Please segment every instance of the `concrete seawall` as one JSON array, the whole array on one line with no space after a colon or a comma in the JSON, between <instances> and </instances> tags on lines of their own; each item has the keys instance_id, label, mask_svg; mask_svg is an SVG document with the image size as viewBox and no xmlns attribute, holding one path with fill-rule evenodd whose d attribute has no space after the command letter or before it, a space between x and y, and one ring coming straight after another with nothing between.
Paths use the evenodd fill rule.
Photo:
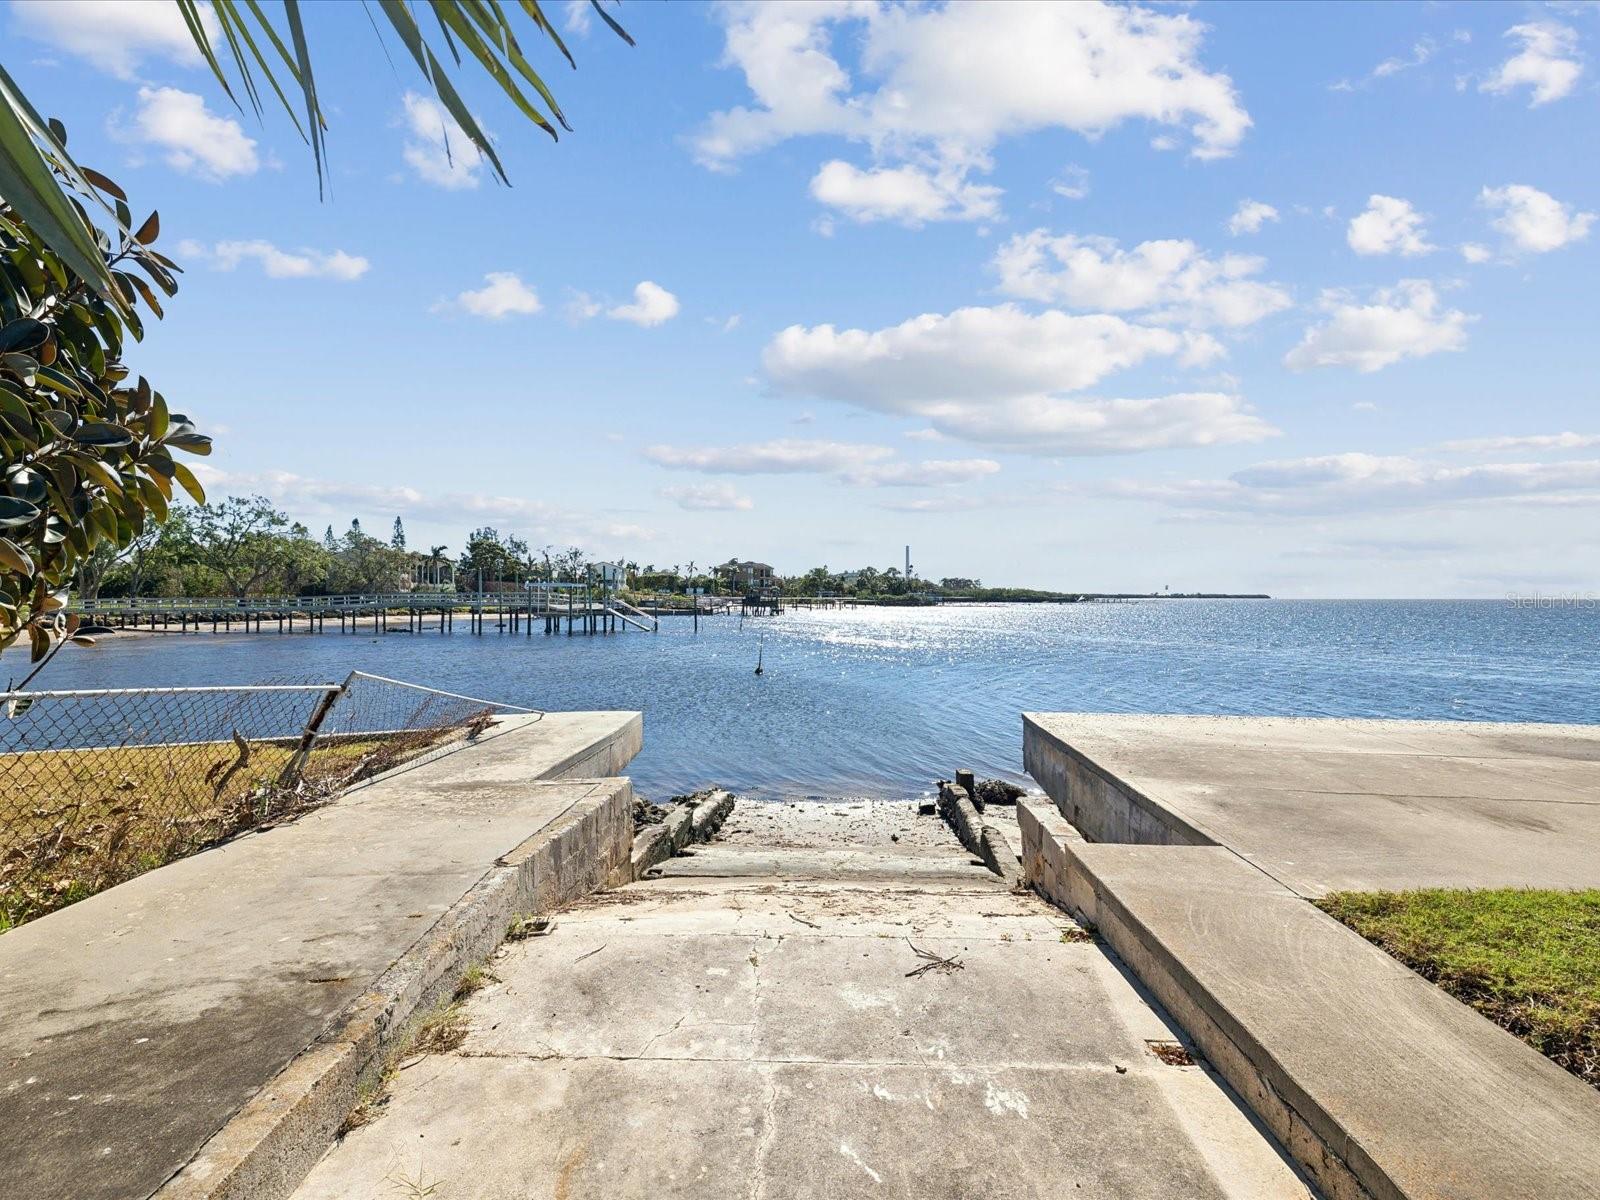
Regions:
<instances>
[{"instance_id":1,"label":"concrete seawall","mask_svg":"<svg viewBox=\"0 0 1600 1200\"><path fill-rule=\"evenodd\" d=\"M1215 845L1213 841L1183 818L1140 793L1136 788L1104 770L1054 733L1033 714L1024 714L1024 768L1057 803L1063 815L1086 837L1096 841L1167 845Z\"/></svg>"},{"instance_id":2,"label":"concrete seawall","mask_svg":"<svg viewBox=\"0 0 1600 1200\"><path fill-rule=\"evenodd\" d=\"M575 772L622 768L641 742L638 713L587 713L515 721L483 743L391 775L293 823L242 838L154 871L0 937L0 1129L0 1196L111 1200L148 1197L269 1200L290 1193L418 1018L452 995L463 973L499 944L512 920L627 880L632 839L632 787L625 778L577 778Z\"/></svg>"},{"instance_id":3,"label":"concrete seawall","mask_svg":"<svg viewBox=\"0 0 1600 1200\"><path fill-rule=\"evenodd\" d=\"M1094 926L1326 1195L1336 1200L1563 1200L1600 1197L1592 1156L1600 1140L1600 1094L1307 902L1333 889L1429 886L1596 886L1600 879L1600 728L1413 722L1029 714L1023 718L1027 764L1056 805L1019 804L1024 872L1033 888Z\"/></svg>"}]
</instances>

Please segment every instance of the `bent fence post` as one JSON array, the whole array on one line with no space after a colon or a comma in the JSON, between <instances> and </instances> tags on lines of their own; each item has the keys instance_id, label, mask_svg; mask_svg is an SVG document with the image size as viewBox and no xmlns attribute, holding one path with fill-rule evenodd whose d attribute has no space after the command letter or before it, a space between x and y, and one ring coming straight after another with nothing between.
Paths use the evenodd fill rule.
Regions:
<instances>
[{"instance_id":1,"label":"bent fence post","mask_svg":"<svg viewBox=\"0 0 1600 1200\"><path fill-rule=\"evenodd\" d=\"M284 788L293 787L298 781L307 758L326 718L338 700L347 693L358 673L352 671L340 685L328 689L313 709L303 729L296 749L280 774L277 785Z\"/></svg>"}]
</instances>

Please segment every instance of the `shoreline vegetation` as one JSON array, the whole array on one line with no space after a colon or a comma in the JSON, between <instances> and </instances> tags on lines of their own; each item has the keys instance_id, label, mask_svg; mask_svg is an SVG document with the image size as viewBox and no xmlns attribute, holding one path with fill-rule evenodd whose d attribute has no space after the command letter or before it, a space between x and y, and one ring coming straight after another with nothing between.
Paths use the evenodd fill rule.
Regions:
<instances>
[{"instance_id":1,"label":"shoreline vegetation","mask_svg":"<svg viewBox=\"0 0 1600 1200\"><path fill-rule=\"evenodd\" d=\"M1073 603L1098 600L1268 598L1261 593L1177 592L1095 592L988 586L971 577L923 578L901 567L836 570L824 565L781 576L766 564L729 561L717 566L687 562L663 565L626 559L601 561L577 547L538 546L488 525L469 531L460 554L441 544L423 550L409 546L402 518L395 516L387 538L372 536L354 519L341 534L330 524L319 537L263 497L233 497L210 503L172 506L165 523L152 524L126 545L100 544L79 563L69 589L73 600L201 598L260 601L289 596L378 595L401 592L521 594L528 586L606 584L631 602L690 609L696 593L736 600L752 593L782 600L843 600L846 604L917 607L941 603Z\"/></svg>"},{"instance_id":2,"label":"shoreline vegetation","mask_svg":"<svg viewBox=\"0 0 1600 1200\"><path fill-rule=\"evenodd\" d=\"M1113 600L1150 600L1221 599L1264 600L1273 598L1267 593L1220 593L1204 592L1182 593L1125 593L1065 592L1020 588L984 588L968 592L943 592L927 595L876 595L779 593L777 599L805 601L841 601L848 605L867 607L927 607L945 604L1065 604ZM691 611L695 597L679 593L651 593L624 591L621 596L628 602L648 609L657 605L662 609ZM737 601L738 595L722 595L714 598Z\"/></svg>"}]
</instances>

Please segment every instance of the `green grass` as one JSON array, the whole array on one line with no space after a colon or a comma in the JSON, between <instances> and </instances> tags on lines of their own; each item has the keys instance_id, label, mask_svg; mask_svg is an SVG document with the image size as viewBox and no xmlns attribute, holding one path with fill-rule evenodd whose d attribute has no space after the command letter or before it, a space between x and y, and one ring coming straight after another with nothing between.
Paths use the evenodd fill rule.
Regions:
<instances>
[{"instance_id":1,"label":"green grass","mask_svg":"<svg viewBox=\"0 0 1600 1200\"><path fill-rule=\"evenodd\" d=\"M1600 1087L1600 890L1564 891L1525 889L1461 890L1430 889L1397 893L1335 893L1318 902L1320 907L1449 993L1468 1004L1592 1086Z\"/></svg>"}]
</instances>

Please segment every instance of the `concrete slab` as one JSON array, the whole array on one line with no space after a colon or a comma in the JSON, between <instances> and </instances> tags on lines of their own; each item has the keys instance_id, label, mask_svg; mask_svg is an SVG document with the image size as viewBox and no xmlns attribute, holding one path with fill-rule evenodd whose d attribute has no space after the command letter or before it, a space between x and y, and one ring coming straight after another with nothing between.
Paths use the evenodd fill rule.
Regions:
<instances>
[{"instance_id":1,"label":"concrete slab","mask_svg":"<svg viewBox=\"0 0 1600 1200\"><path fill-rule=\"evenodd\" d=\"M468 1036L459 1050L401 1071L382 1115L335 1146L305 1181L296 1200L378 1197L398 1176L441 1197L810 1197L870 1194L928 1198L1057 1196L1289 1198L1308 1191L1231 1095L1204 1068L1166 1066L1147 1045L1177 1035L1101 946L1061 941L1069 922L1034 896L1010 892L986 869L964 874L966 855L942 829L899 855L902 813L776 813L772 823L740 806L725 829L752 831L772 824L793 846L759 855L746 843L697 847L703 873L650 880L572 905L549 936L508 946L492 965L500 980L465 1003ZM848 852L877 863L878 878L844 882L816 877L818 859L851 823L865 842ZM907 973L925 964L907 943L962 960L962 969ZM891 872L915 868L926 873L896 882Z\"/></svg>"},{"instance_id":2,"label":"concrete slab","mask_svg":"<svg viewBox=\"0 0 1600 1200\"><path fill-rule=\"evenodd\" d=\"M511 1197L613 1200L618 1197L731 1197L749 1194L766 1117L767 1082L746 1064L660 1060L618 1062L602 1058L539 1060L438 1056L405 1070L380 1121L351 1133L295 1193L297 1200L386 1200L390 1196L433 1195L445 1200L506 1200Z\"/></svg>"},{"instance_id":3,"label":"concrete slab","mask_svg":"<svg viewBox=\"0 0 1600 1200\"><path fill-rule=\"evenodd\" d=\"M1064 847L1073 875L1071 889L1100 931L1200 1044L1201 1048L1313 1172L1328 1194L1435 1200L1598 1197L1593 1150L1600 1145L1600 1100L1591 1089L1223 848L1073 843Z\"/></svg>"},{"instance_id":4,"label":"concrete slab","mask_svg":"<svg viewBox=\"0 0 1600 1200\"><path fill-rule=\"evenodd\" d=\"M759 956L760 1003L756 1011L758 1056L772 1060L964 1065L989 1067L1043 1065L1092 1067L1103 1072L1142 1058L1143 1047L1116 1021L1106 1021L1104 954L1090 943L979 940L920 937L852 939L812 935L784 937ZM916 950L960 961L961 970L936 969L908 976L927 962Z\"/></svg>"},{"instance_id":5,"label":"concrete slab","mask_svg":"<svg viewBox=\"0 0 1600 1200\"><path fill-rule=\"evenodd\" d=\"M1024 741L1029 768L1084 833L1098 840L1225 845L1303 896L1317 897L1331 890L1509 886L1600 887L1600 726L1493 725L1472 723L1062 714L1024 714Z\"/></svg>"},{"instance_id":6,"label":"concrete slab","mask_svg":"<svg viewBox=\"0 0 1600 1200\"><path fill-rule=\"evenodd\" d=\"M875 1196L920 1200L931 1197L1042 1198L1073 1195L1198 1200L1241 1194L1236 1185L1213 1174L1193 1144L1153 1070L1138 1074L1052 1068L937 1068L805 1064L774 1068L773 1133L762 1164L771 1195L818 1197Z\"/></svg>"},{"instance_id":7,"label":"concrete slab","mask_svg":"<svg viewBox=\"0 0 1600 1200\"><path fill-rule=\"evenodd\" d=\"M195 855L0 936L0 1161L0 1196L90 1199L147 1197L171 1177L286 1064L318 1039L494 867L597 793L626 789L626 782L533 782L598 762L624 762L638 731L638 714L552 714L543 720L373 784L299 821Z\"/></svg>"}]
</instances>

